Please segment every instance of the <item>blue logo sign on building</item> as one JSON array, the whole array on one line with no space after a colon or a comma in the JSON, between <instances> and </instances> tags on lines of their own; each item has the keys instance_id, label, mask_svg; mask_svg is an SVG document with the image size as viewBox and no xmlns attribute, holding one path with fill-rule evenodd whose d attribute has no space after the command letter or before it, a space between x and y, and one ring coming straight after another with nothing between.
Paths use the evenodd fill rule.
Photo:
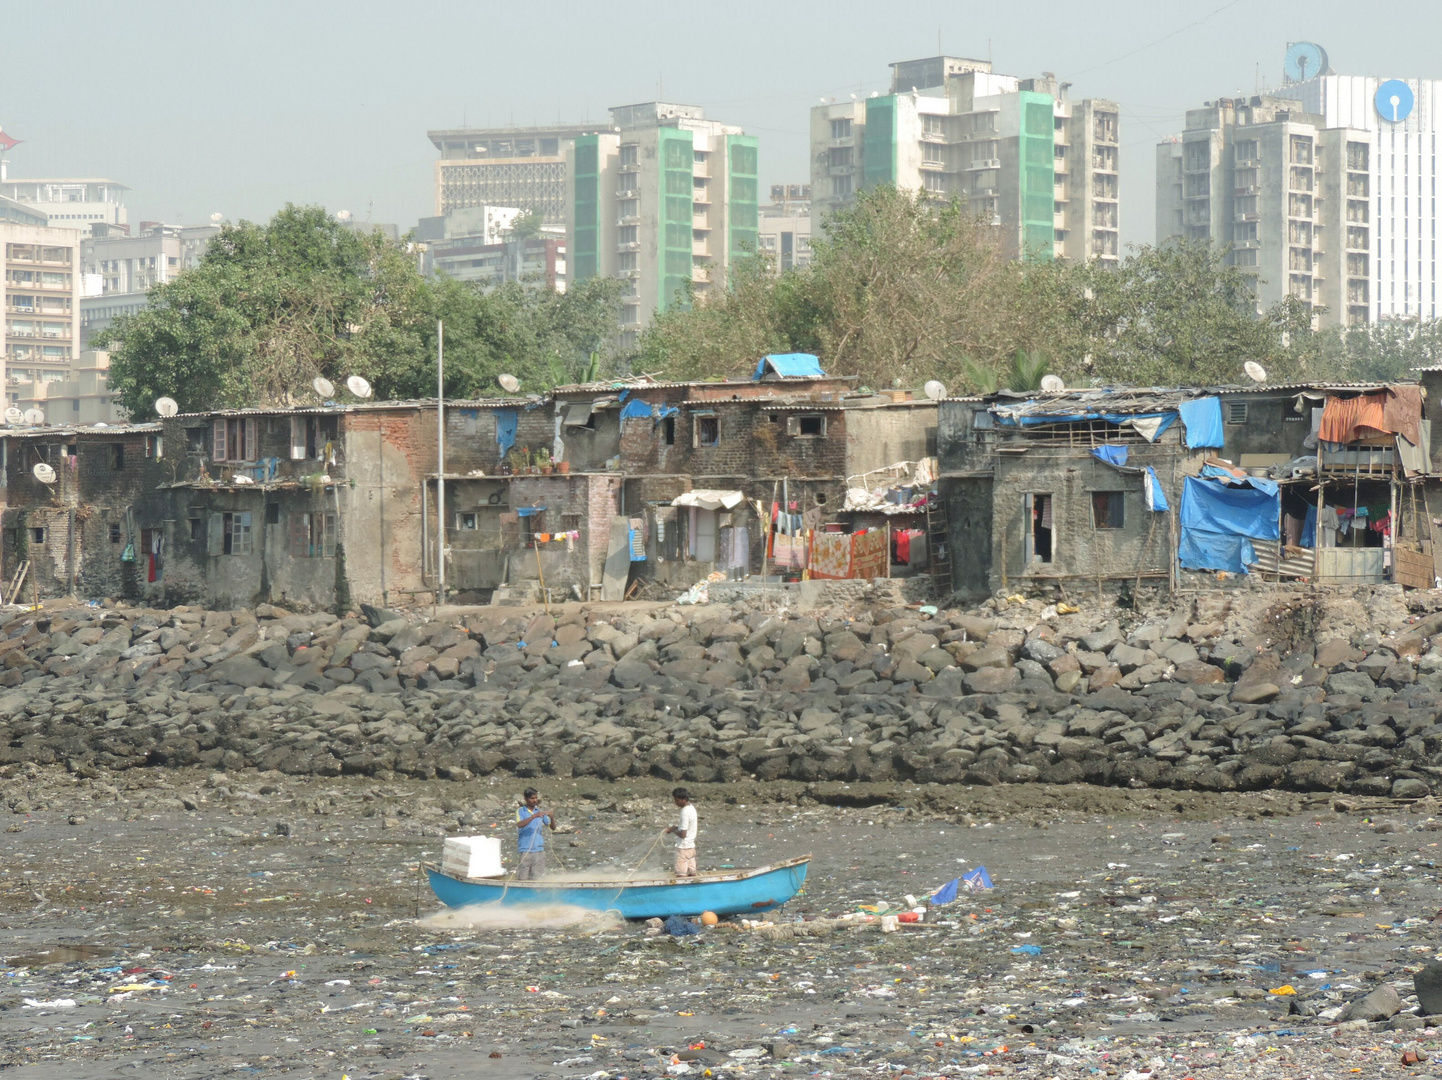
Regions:
<instances>
[{"instance_id":1,"label":"blue logo sign on building","mask_svg":"<svg viewBox=\"0 0 1442 1080\"><path fill-rule=\"evenodd\" d=\"M1415 102L1413 90L1402 80L1391 79L1384 82L1379 86L1374 99L1377 112L1383 119L1392 123L1399 123L1405 120L1413 110Z\"/></svg>"}]
</instances>

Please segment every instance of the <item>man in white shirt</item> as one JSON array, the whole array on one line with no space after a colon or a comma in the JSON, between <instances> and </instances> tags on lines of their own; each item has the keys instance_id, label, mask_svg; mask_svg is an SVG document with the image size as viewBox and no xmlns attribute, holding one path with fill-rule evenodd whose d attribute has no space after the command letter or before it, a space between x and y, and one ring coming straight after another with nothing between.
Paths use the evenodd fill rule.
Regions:
<instances>
[{"instance_id":1,"label":"man in white shirt","mask_svg":"<svg viewBox=\"0 0 1442 1080\"><path fill-rule=\"evenodd\" d=\"M674 870L676 877L696 876L697 872L695 841L698 829L696 808L690 803L688 790L682 788L678 788L673 791L673 799L679 811L677 824L668 828L666 832L677 836Z\"/></svg>"}]
</instances>

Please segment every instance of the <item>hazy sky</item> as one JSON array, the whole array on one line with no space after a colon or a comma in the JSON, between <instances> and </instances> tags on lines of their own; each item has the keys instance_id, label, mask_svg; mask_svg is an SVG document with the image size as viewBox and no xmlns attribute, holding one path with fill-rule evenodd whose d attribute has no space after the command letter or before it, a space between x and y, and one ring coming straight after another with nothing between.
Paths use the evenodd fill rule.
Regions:
<instances>
[{"instance_id":1,"label":"hazy sky","mask_svg":"<svg viewBox=\"0 0 1442 1080\"><path fill-rule=\"evenodd\" d=\"M1149 242L1153 236L1153 147L1160 137L1180 130L1184 110L1207 99L1279 84L1285 44L1298 39L1321 43L1339 73L1441 77L1442 4L1434 0L1390 0L1385 4L1244 0L979 3L738 0L717 4L439 2L146 0L136 4L59 0L22 4L0 4L0 128L25 142L9 153L11 176L103 176L129 185L129 218L199 224L215 213L261 220L287 202L314 203L405 228L434 211L432 127L604 119L609 106L656 99L701 105L708 115L760 136L763 183L808 180L808 109L822 98L886 88L889 62L938 53L992 58L997 71L1025 77L1047 70L1073 82L1072 95L1117 99L1122 109L1122 241Z\"/></svg>"}]
</instances>

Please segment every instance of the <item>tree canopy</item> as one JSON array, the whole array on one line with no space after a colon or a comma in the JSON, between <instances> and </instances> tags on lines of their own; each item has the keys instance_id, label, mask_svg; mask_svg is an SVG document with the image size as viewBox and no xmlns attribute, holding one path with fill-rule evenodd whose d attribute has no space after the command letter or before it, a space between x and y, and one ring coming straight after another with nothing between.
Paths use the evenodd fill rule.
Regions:
<instances>
[{"instance_id":1,"label":"tree canopy","mask_svg":"<svg viewBox=\"0 0 1442 1080\"><path fill-rule=\"evenodd\" d=\"M1135 248L1114 266L1008 259L1000 246L997 230L969 216L959 204L882 185L861 193L854 205L832 216L813 239L811 265L777 274L765 255L755 254L731 270L726 291L660 315L643 335L634 365L642 370L689 378L742 374L765 351L807 351L819 354L828 370L874 387L913 386L935 377L955 390L1028 385L1034 381L1017 363L1020 356L1033 373L1051 371L1073 384L1202 385L1238 382L1244 362L1255 359L1277 377L1394 378L1422 364L1442 361L1442 332L1437 323L1391 323L1346 330L1311 331L1309 310L1290 296L1259 313L1246 274L1230 264L1225 250L1201 243Z\"/></svg>"},{"instance_id":2,"label":"tree canopy","mask_svg":"<svg viewBox=\"0 0 1442 1080\"><path fill-rule=\"evenodd\" d=\"M453 280L426 281L406 244L342 225L320 208L288 206L265 224L243 222L221 228L198 266L149 291L149 307L98 334L94 345L112 351L110 381L132 418L152 417L154 399L169 394L187 411L236 406L284 404L305 393L317 374L335 381L356 373L370 380L378 396L400 398L435 394L437 318L445 321L447 395L466 396L494 392L496 375L513 372L532 390L554 385L556 370L578 374L614 331L619 282L582 282L563 294L526 283L509 283L489 291Z\"/></svg>"}]
</instances>

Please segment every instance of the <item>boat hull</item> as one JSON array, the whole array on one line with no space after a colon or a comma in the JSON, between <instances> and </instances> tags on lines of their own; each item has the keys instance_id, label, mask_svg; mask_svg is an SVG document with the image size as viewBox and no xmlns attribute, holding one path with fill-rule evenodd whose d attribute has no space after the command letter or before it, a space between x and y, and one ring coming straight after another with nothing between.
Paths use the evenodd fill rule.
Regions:
<instances>
[{"instance_id":1,"label":"boat hull","mask_svg":"<svg viewBox=\"0 0 1442 1080\"><path fill-rule=\"evenodd\" d=\"M727 874L709 874L690 879L672 877L624 882L518 882L500 878L473 879L454 877L429 864L426 868L431 888L442 903L454 908L477 904L496 903L511 905L563 904L601 911L615 910L628 919L697 915L709 911L723 916L767 911L781 906L799 891L806 877L810 859L802 858L773 866Z\"/></svg>"}]
</instances>

